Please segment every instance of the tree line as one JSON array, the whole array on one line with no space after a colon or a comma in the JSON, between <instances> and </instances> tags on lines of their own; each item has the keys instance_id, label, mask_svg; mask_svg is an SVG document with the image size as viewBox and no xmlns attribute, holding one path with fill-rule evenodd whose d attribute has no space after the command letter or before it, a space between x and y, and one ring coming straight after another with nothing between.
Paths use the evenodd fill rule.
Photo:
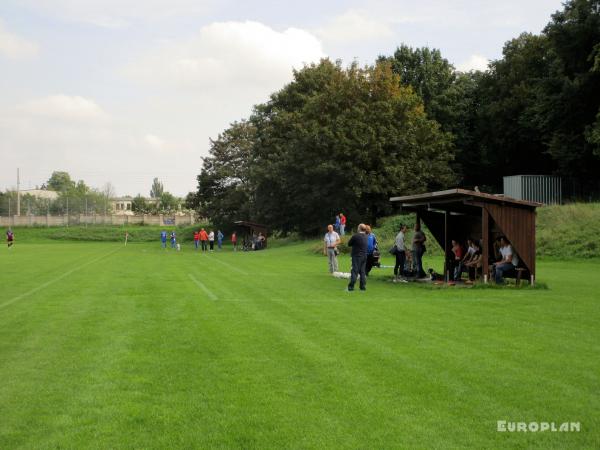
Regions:
<instances>
[{"instance_id":1,"label":"tree line","mask_svg":"<svg viewBox=\"0 0 600 450\"><path fill-rule=\"evenodd\" d=\"M49 179L39 188L57 193L57 199L43 198L22 191L20 195L21 215L42 215L49 214L54 215L77 214L107 214L112 212L112 201L115 196L115 190L111 183L106 183L102 189L91 188L82 180L75 181L67 171L54 171ZM179 210L182 203L180 199L164 189L163 185L158 178L154 178L150 191L150 199L139 194L132 199L132 211L136 213L156 214L163 213L169 213ZM17 213L17 190L9 190L0 193L0 215L13 215Z\"/></svg>"},{"instance_id":2,"label":"tree line","mask_svg":"<svg viewBox=\"0 0 600 450\"><path fill-rule=\"evenodd\" d=\"M541 34L524 33L504 45L502 58L490 63L487 71L458 72L439 50L402 45L391 55L380 55L372 66L343 65L326 59L293 72L293 80L262 104L256 105L248 118L234 123L211 142L209 157L204 157L196 192L189 195L185 203L221 226L241 219L264 222L281 231L315 232L339 212L344 212L351 222L376 219L390 213L389 196L460 186L501 193L503 176L519 174L554 174L563 177L566 186L574 186L581 197L598 192L598 174L600 167L600 0L571 0L555 13Z\"/></svg>"}]
</instances>

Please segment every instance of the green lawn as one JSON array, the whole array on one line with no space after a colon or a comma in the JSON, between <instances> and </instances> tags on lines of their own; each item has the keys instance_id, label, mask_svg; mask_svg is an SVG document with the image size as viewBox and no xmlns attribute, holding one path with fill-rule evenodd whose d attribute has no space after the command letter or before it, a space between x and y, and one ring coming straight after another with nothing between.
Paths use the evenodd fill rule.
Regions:
<instances>
[{"instance_id":1,"label":"green lawn","mask_svg":"<svg viewBox=\"0 0 600 450\"><path fill-rule=\"evenodd\" d=\"M344 293L345 281L328 277L326 259L310 252L311 244L290 245L256 253L194 253L187 243L180 253L149 244L61 243L21 243L0 253L0 449L35 448L362 448L600 448L600 261L538 261L538 277L549 289L439 289L409 284L395 285L388 281L390 269L377 270L369 281L367 292ZM496 421L581 422L581 432L500 433ZM348 270L348 257L342 258L342 268Z\"/></svg>"}]
</instances>

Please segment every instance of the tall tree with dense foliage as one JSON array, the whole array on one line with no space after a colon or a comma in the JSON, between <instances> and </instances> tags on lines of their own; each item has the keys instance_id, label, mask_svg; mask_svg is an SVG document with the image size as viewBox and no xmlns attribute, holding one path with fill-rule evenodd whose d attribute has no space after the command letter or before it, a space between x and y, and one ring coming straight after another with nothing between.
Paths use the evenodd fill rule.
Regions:
<instances>
[{"instance_id":1,"label":"tall tree with dense foliage","mask_svg":"<svg viewBox=\"0 0 600 450\"><path fill-rule=\"evenodd\" d=\"M598 187L597 176L600 166L597 135L598 117L600 110L600 73L597 69L600 49L600 0L573 0L565 3L564 9L554 14L541 35L525 33L505 45L502 59L492 62L490 71L482 77L478 90L481 105L478 115L477 136L480 146L481 177L499 187L503 175L526 173L553 173L565 178L566 185L579 184L580 194Z\"/></svg>"},{"instance_id":2,"label":"tall tree with dense foliage","mask_svg":"<svg viewBox=\"0 0 600 450\"><path fill-rule=\"evenodd\" d=\"M63 171L54 171L49 179L47 183L47 189L59 192L65 192L74 188L75 186L75 181L71 179L70 173Z\"/></svg>"},{"instance_id":3,"label":"tall tree with dense foliage","mask_svg":"<svg viewBox=\"0 0 600 450\"><path fill-rule=\"evenodd\" d=\"M452 64L442 56L440 50L426 47L418 48L412 48L406 45L401 45L396 50L393 55L388 57L380 56L379 61L385 61L390 63L393 71L400 76L400 83L405 86L411 86L422 100L428 117L438 122L442 130L452 134L455 146L455 160L452 167L460 176L459 182L463 184L473 184L473 154L478 152L477 144L473 139L477 104L477 92L478 81L481 76L480 72L463 73L457 72Z\"/></svg>"},{"instance_id":4,"label":"tall tree with dense foliage","mask_svg":"<svg viewBox=\"0 0 600 450\"><path fill-rule=\"evenodd\" d=\"M158 178L154 178L153 181L150 192L150 197L155 199L159 199L162 195L164 191L164 188L163 183L160 182Z\"/></svg>"},{"instance_id":5,"label":"tall tree with dense foliage","mask_svg":"<svg viewBox=\"0 0 600 450\"><path fill-rule=\"evenodd\" d=\"M198 190L192 203L202 216L211 218L214 223L225 228L236 220L247 220L253 217L253 190L251 180L251 167L256 141L256 129L254 125L246 120L234 123L214 140L211 140L210 156L203 158L203 168L197 178L198 182Z\"/></svg>"},{"instance_id":6,"label":"tall tree with dense foliage","mask_svg":"<svg viewBox=\"0 0 600 450\"><path fill-rule=\"evenodd\" d=\"M253 121L258 129L251 176L256 184L254 203L260 219L282 230L309 232L317 231L338 212L343 211L351 222L366 220L374 223L378 217L390 212L389 196L398 194L416 192L449 186L455 180L448 163L452 160L452 146L448 135L441 131L437 123L427 118L421 101L411 88L402 86L388 63L380 63L373 67L360 68L355 64L346 69L328 60L324 60L294 73L294 81L273 95L270 102L257 108Z\"/></svg>"},{"instance_id":7,"label":"tall tree with dense foliage","mask_svg":"<svg viewBox=\"0 0 600 450\"><path fill-rule=\"evenodd\" d=\"M132 199L132 211L139 214L140 213L145 213L149 211L148 203L144 197L140 194L139 194Z\"/></svg>"}]
</instances>

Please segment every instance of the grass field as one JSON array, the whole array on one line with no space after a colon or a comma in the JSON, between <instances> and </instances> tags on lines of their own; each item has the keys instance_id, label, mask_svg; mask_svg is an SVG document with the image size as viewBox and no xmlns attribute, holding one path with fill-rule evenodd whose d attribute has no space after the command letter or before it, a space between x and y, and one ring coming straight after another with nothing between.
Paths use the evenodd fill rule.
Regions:
<instances>
[{"instance_id":1,"label":"grass field","mask_svg":"<svg viewBox=\"0 0 600 450\"><path fill-rule=\"evenodd\" d=\"M311 244L288 245L263 252L196 254L186 245L182 252L162 251L157 244L67 243L24 243L0 254L0 448L259 448L600 448L600 316L598 286L599 260L538 261L538 277L549 289L441 289L388 282L389 269L373 273L366 292L344 293L345 282L326 275L326 259L311 252ZM581 422L581 432L498 433L496 421ZM349 269L346 256L341 268Z\"/></svg>"}]
</instances>

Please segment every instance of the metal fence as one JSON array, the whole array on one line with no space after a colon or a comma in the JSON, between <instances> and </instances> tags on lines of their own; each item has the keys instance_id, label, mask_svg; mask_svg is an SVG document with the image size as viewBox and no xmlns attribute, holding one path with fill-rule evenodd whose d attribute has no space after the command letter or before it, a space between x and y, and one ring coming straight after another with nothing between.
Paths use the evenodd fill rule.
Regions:
<instances>
[{"instance_id":1,"label":"metal fence","mask_svg":"<svg viewBox=\"0 0 600 450\"><path fill-rule=\"evenodd\" d=\"M563 200L562 195L562 181L560 177L541 175L516 175L514 176L508 176L503 178L504 190L504 195L519 200L524 200L533 201L545 204L562 204Z\"/></svg>"}]
</instances>

